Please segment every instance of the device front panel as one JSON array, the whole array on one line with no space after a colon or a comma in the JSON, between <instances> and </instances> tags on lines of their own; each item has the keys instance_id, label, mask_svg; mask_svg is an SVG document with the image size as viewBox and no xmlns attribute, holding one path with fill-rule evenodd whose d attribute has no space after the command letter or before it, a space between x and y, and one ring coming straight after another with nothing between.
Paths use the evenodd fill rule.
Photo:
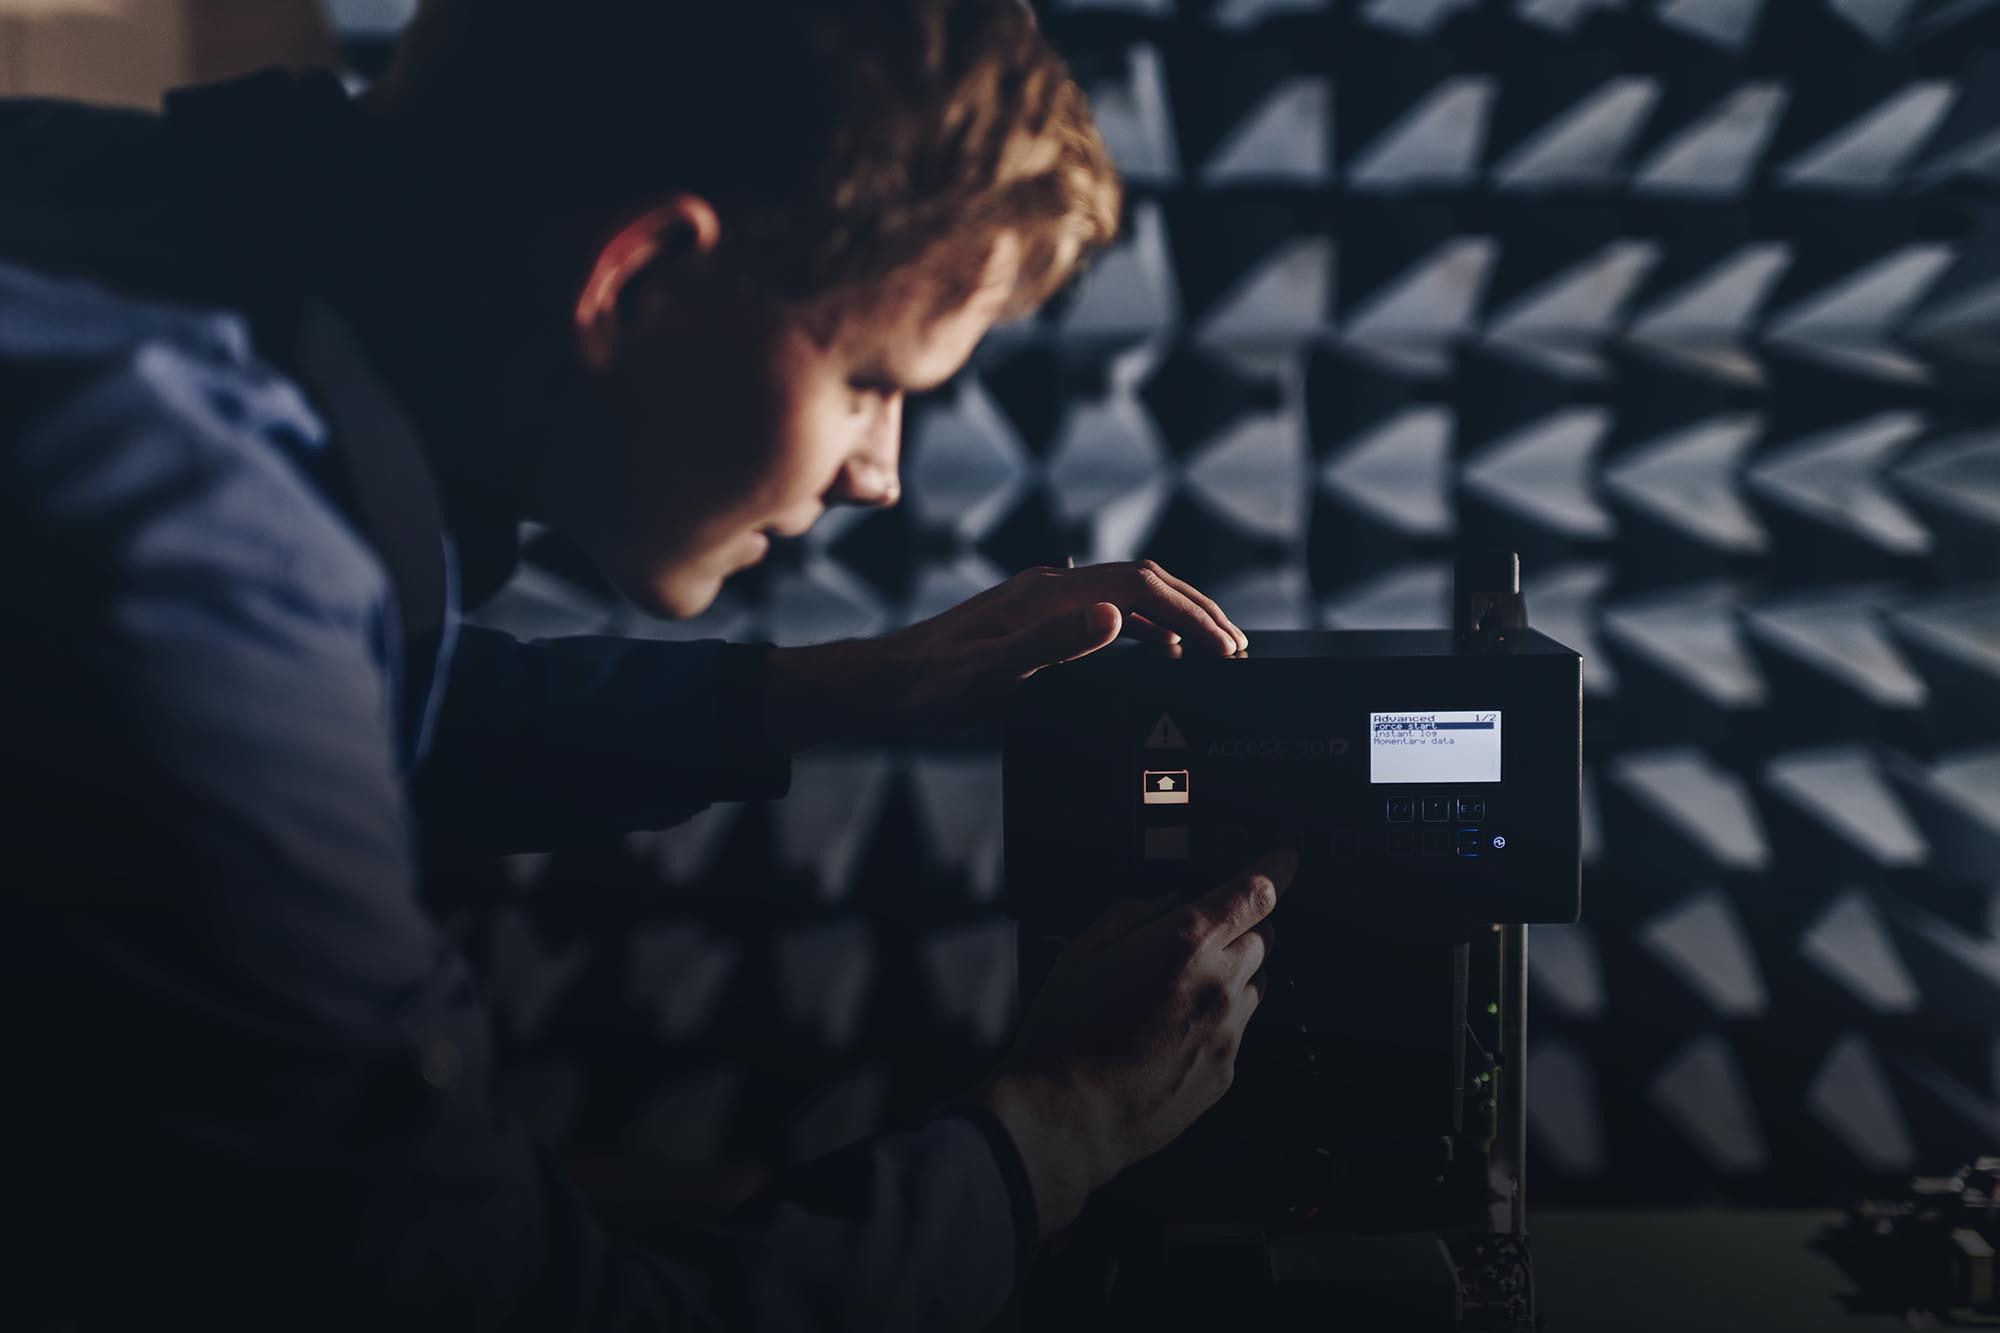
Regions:
<instances>
[{"instance_id":1,"label":"device front panel","mask_svg":"<svg viewBox=\"0 0 2000 1333\"><path fill-rule=\"evenodd\" d=\"M1041 701L1035 728L1010 734L1008 761L1008 876L1017 911L1059 896L1073 906L1211 887L1276 845L1293 845L1302 854L1297 888L1309 888L1315 913L1478 922L1572 920L1577 910L1579 809L1578 674L1574 656L1345 658L1146 663L1114 676L1082 677ZM1016 857L1038 882L1018 882Z\"/></svg>"}]
</instances>

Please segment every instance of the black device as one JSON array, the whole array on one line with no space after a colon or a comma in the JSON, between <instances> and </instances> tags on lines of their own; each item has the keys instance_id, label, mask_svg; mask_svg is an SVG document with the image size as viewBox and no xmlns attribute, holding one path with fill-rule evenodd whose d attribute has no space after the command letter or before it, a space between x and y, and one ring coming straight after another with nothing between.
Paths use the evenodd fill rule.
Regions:
<instances>
[{"instance_id":1,"label":"black device","mask_svg":"<svg viewBox=\"0 0 2000 1333\"><path fill-rule=\"evenodd\" d=\"M1206 1291L1200 1273L1247 1272L1262 1327L1323 1326L1337 1311L1411 1328L1515 1327L1529 1317L1523 1180L1525 923L1574 921L1580 910L1581 657L1527 626L1513 554L1487 553L1459 561L1453 630L1258 633L1248 654L1222 659L1172 655L1150 646L1119 646L1034 676L1008 718L1004 772L1006 893L1021 930L1021 995L1032 997L1062 944L1118 899L1203 894L1282 844L1299 850L1299 869L1275 917L1279 938L1266 999L1248 1030L1232 1092L1179 1143L1118 1183L1081 1228L1118 1272L1108 1313L1173 1324L1245 1313L1242 1283Z\"/></svg>"}]
</instances>

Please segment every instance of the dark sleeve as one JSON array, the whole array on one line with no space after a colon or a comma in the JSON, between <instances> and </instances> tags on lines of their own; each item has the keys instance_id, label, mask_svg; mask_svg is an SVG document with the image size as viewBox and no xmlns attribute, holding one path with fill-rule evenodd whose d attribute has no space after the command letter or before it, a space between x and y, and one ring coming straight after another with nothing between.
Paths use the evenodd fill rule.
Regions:
<instances>
[{"instance_id":1,"label":"dark sleeve","mask_svg":"<svg viewBox=\"0 0 2000 1333\"><path fill-rule=\"evenodd\" d=\"M790 789L791 757L771 745L764 731L763 664L768 645L734 645L711 640L677 643L602 637L572 637L523 642L498 631L467 626L458 633L436 736L418 777L417 794L426 824L465 846L497 852L554 850L680 822L716 801L781 797Z\"/></svg>"},{"instance_id":2,"label":"dark sleeve","mask_svg":"<svg viewBox=\"0 0 2000 1333\"><path fill-rule=\"evenodd\" d=\"M730 1226L643 1248L604 1234L519 1125L496 1113L487 1097L492 1048L483 1006L460 955L417 903L408 806L394 756L389 596L379 568L280 461L206 413L213 369L164 355L77 395L25 436L0 437L10 470L0 533L0 589L24 633L0 643L0 703L11 750L0 807L8 873L0 883L0 1046L9 1058L0 1137L12 1145L7 1210L17 1218L0 1326L94 1329L174 1324L214 1329L825 1330L980 1328L1002 1310L1019 1268L1018 1201L994 1139L967 1116L947 1115L874 1139L798 1172Z\"/></svg>"}]
</instances>

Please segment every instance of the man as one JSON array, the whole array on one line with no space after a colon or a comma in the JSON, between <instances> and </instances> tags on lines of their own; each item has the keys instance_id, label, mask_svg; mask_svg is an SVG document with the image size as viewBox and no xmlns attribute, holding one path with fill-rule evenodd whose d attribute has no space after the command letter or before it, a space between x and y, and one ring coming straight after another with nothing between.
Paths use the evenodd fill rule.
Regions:
<instances>
[{"instance_id":1,"label":"man","mask_svg":"<svg viewBox=\"0 0 2000 1333\"><path fill-rule=\"evenodd\" d=\"M1227 1086L1237 1041L1262 992L1269 915L1293 865L1281 852L1194 904L1124 904L1071 946L1001 1069L962 1105L797 1172L721 1228L641 1248L604 1236L522 1133L485 1104L490 1041L465 965L418 903L412 848L418 834L499 849L555 846L675 822L714 800L781 794L793 749L838 736L940 734L992 713L1027 674L1140 632L1181 652L1238 653L1248 641L1209 597L1151 563L1028 572L897 635L819 648L512 639L457 623L506 578L523 518L566 533L628 597L671 616L699 613L726 579L835 503L893 504L902 401L954 374L994 319L1031 309L1114 231L1118 187L1076 88L1014 0L882 0L878 3L432 0L384 79L357 103L332 78L273 75L170 97L165 118L21 103L0 110L0 436L5 448L6 734L4 961L12 1234L7 1327L794 1328L979 1328L1000 1313L1037 1240L1066 1225L1096 1186L1174 1137Z\"/></svg>"}]
</instances>

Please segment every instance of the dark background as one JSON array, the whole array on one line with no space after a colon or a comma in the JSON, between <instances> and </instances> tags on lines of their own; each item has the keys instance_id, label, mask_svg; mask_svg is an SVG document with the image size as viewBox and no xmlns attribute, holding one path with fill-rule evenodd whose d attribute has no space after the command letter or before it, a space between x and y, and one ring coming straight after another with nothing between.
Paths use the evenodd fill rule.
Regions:
<instances>
[{"instance_id":1,"label":"dark background","mask_svg":"<svg viewBox=\"0 0 2000 1333\"><path fill-rule=\"evenodd\" d=\"M554 540L533 537L531 565L482 619L528 635L602 631L801 643L878 632L933 614L1028 564L1154 557L1215 595L1245 629L1443 625L1451 557L1462 544L1520 549L1534 623L1586 654L1587 864L1583 923L1532 930L1531 1172L1537 1205L1722 1202L1821 1205L2000 1148L2000 238L2000 13L1977 0L1159 0L1041 6L1131 184L1126 241L1038 320L994 334L959 380L912 411L900 508L836 515L743 578L698 623L653 623L614 603ZM975 1077L1003 1046L1013 1000L1012 931L1001 910L998 752L979 740L959 747L807 753L785 802L716 807L686 826L579 855L439 867L434 892L489 985L508 1052L501 1095L614 1200L709 1211L778 1169L920 1112ZM329 26L357 79L378 67L405 3L333 0Z\"/></svg>"}]
</instances>

